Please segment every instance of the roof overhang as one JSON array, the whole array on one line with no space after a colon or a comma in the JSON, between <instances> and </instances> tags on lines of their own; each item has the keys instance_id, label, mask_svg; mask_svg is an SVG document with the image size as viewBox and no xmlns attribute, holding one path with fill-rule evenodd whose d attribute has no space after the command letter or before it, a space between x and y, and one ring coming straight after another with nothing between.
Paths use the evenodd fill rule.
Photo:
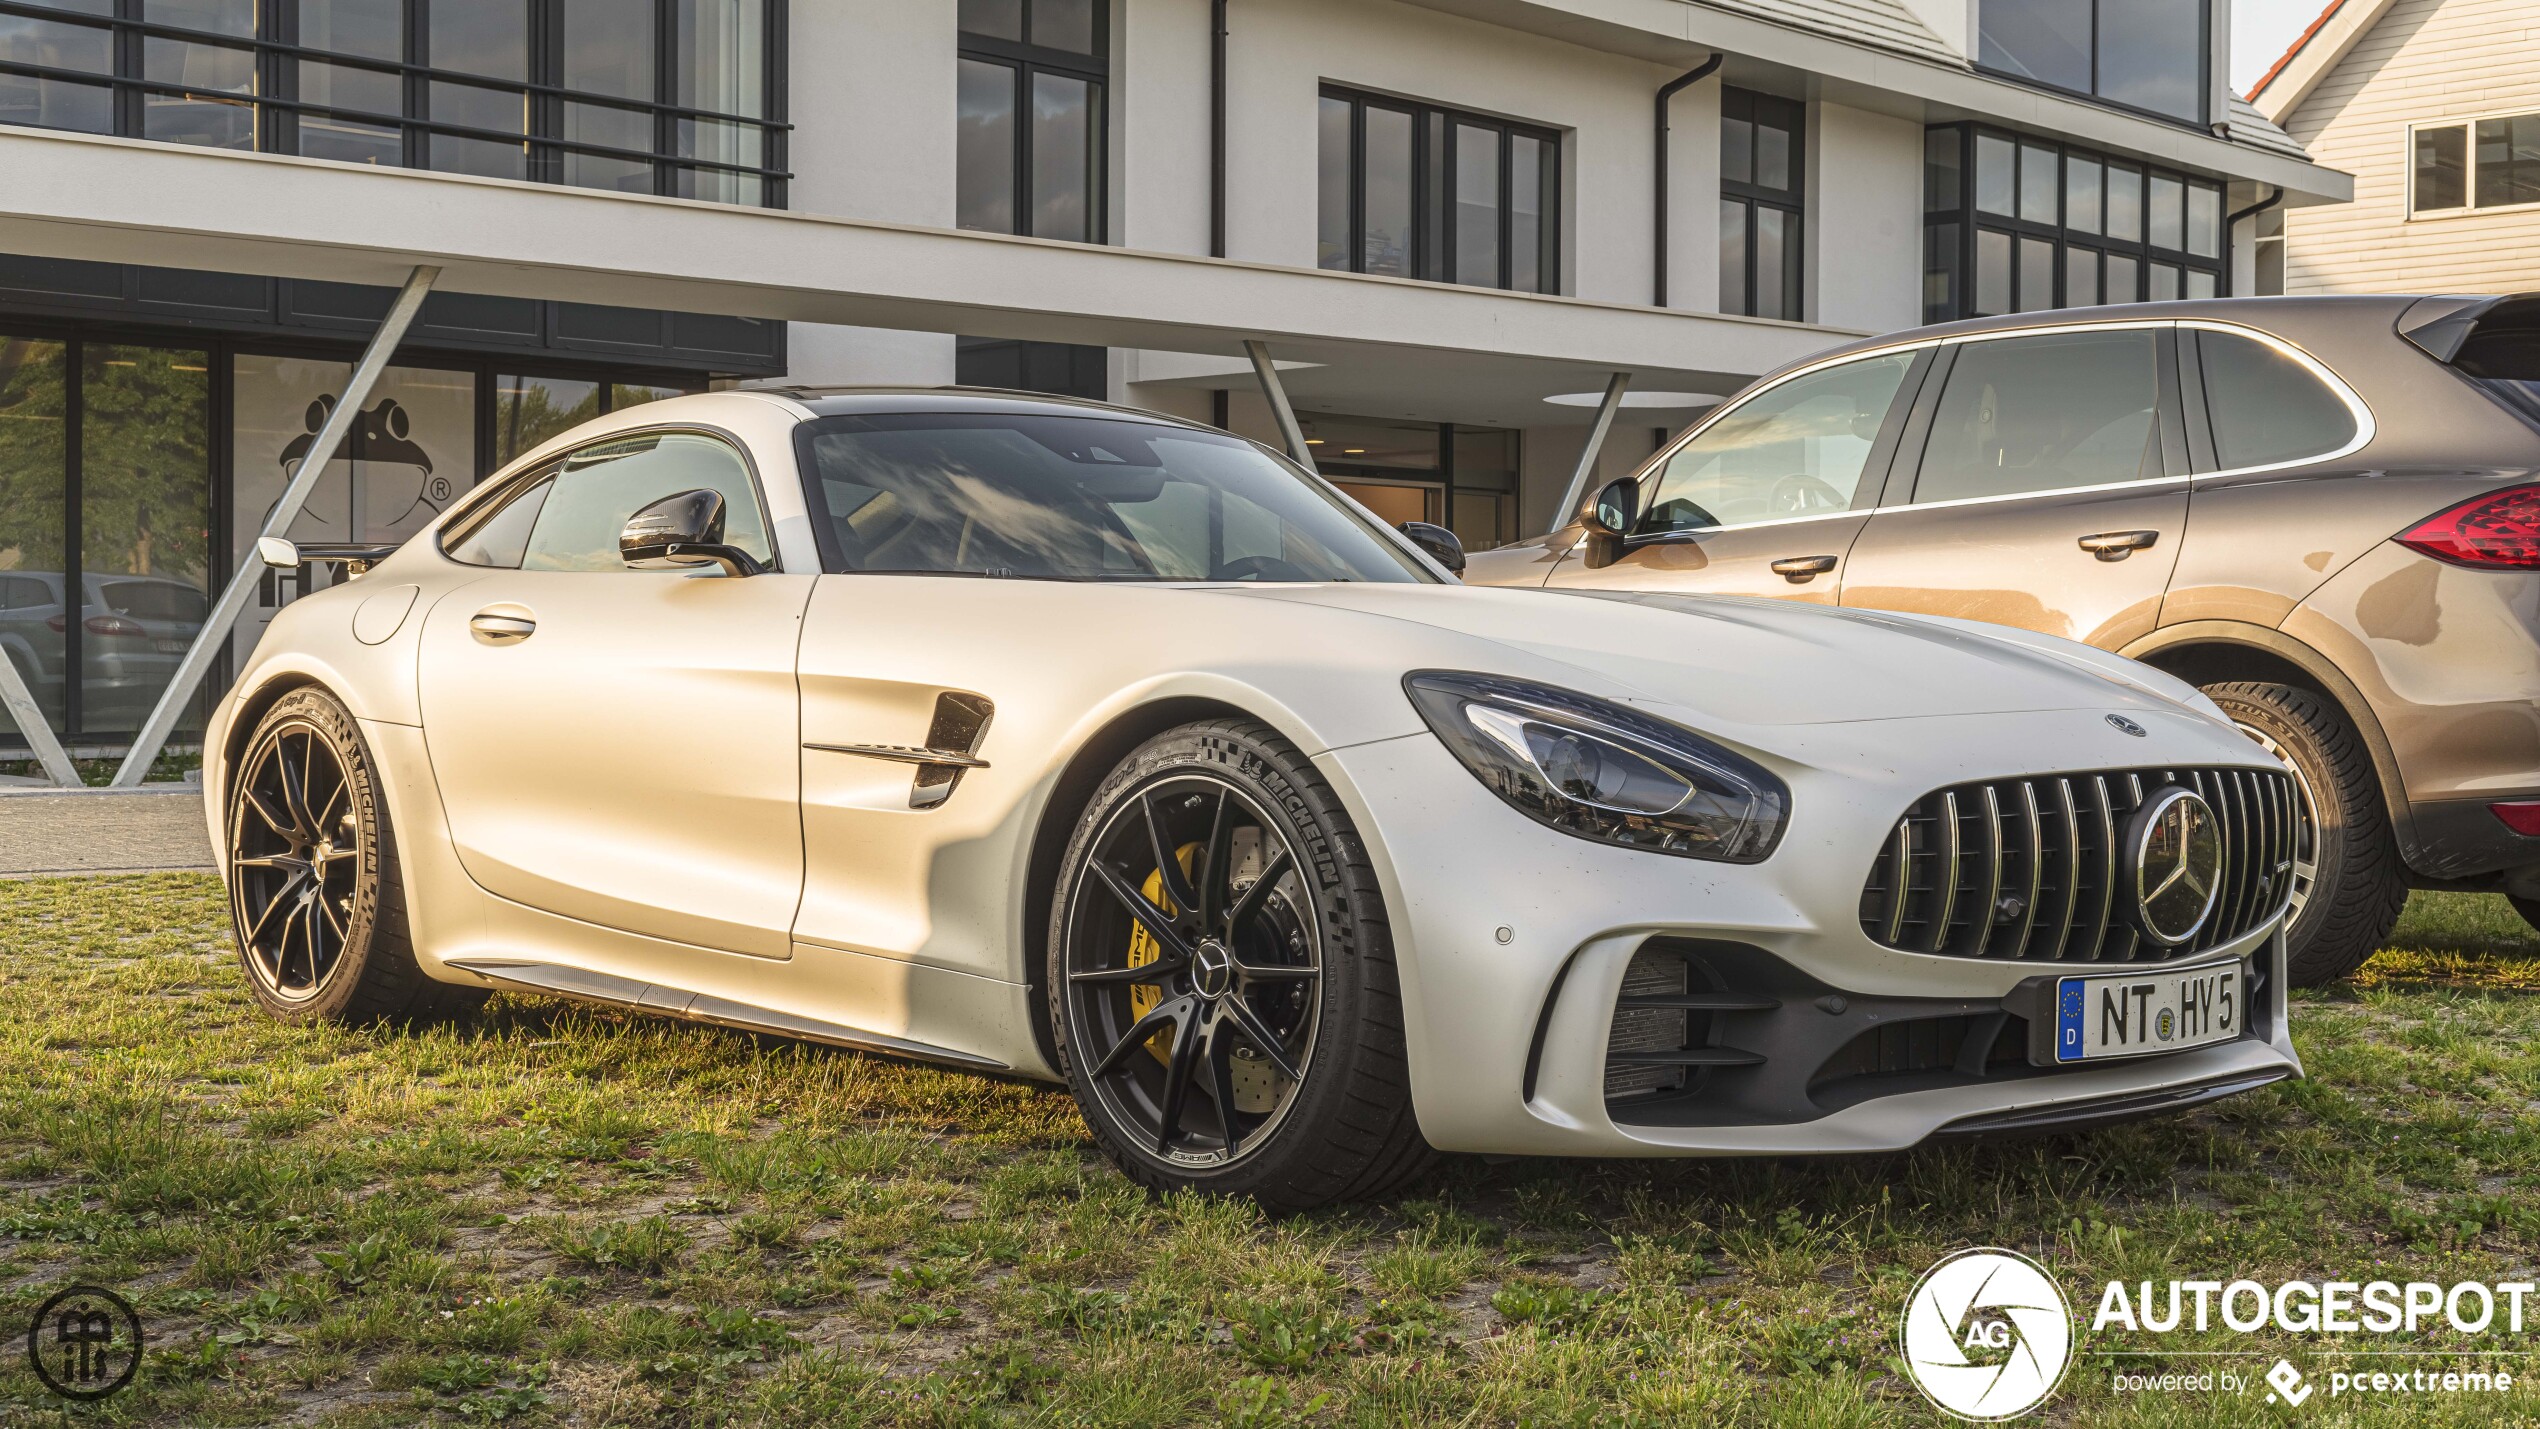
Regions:
<instances>
[{"instance_id":1,"label":"roof overhang","mask_svg":"<svg viewBox=\"0 0 2540 1429\"><path fill-rule=\"evenodd\" d=\"M2392 7L2396 0L2324 0L2325 8L2251 90L2249 101L2271 121L2280 125Z\"/></svg>"},{"instance_id":2,"label":"roof overhang","mask_svg":"<svg viewBox=\"0 0 2540 1429\"><path fill-rule=\"evenodd\" d=\"M1533 398L1601 388L1612 371L1632 372L1637 386L1719 391L1858 334L1851 330L597 191L41 131L0 131L0 252L390 286L420 263L440 267L440 290L809 322L1242 357L1247 339L1268 342L1279 359L1347 371L1360 400L1343 410L1389 413L1424 394L1472 389ZM1540 407L1546 422L1585 420L1572 409Z\"/></svg>"}]
</instances>

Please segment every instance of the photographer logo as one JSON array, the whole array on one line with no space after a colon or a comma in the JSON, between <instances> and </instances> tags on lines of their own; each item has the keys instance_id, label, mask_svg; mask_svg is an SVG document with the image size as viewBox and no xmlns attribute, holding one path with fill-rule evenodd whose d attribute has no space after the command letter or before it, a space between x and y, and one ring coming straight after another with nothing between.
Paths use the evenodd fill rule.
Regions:
<instances>
[{"instance_id":1,"label":"photographer logo","mask_svg":"<svg viewBox=\"0 0 2540 1429\"><path fill-rule=\"evenodd\" d=\"M1936 1407L1956 1417L1981 1423L2009 1420L2030 1412L2054 1392L2071 1358L2073 1334L2069 1306L2058 1286L2040 1265L2013 1251L1980 1247L1951 1255L1927 1272L1908 1299L1902 1331L1903 1354L1911 1378Z\"/></svg>"},{"instance_id":2,"label":"photographer logo","mask_svg":"<svg viewBox=\"0 0 2540 1429\"><path fill-rule=\"evenodd\" d=\"M82 1401L102 1400L129 1386L139 1368L144 1344L139 1318L129 1303L114 1292L90 1285L73 1285L53 1295L36 1311L25 1339L30 1366L45 1388L64 1398Z\"/></svg>"}]
</instances>

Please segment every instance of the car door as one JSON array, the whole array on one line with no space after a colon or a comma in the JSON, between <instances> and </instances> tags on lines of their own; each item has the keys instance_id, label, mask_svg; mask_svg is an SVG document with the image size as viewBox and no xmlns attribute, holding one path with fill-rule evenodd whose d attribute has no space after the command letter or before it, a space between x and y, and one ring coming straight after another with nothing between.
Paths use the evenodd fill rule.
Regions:
<instances>
[{"instance_id":1,"label":"car door","mask_svg":"<svg viewBox=\"0 0 2540 1429\"><path fill-rule=\"evenodd\" d=\"M814 572L630 571L618 555L618 533L633 511L674 493L710 487L726 498L726 541L774 568L769 522L750 458L724 437L700 431L652 431L604 438L526 476L443 539L445 554L488 571L435 605L422 632L419 677L425 737L457 854L469 874L492 894L563 917L704 948L784 959L803 878L795 659Z\"/></svg>"},{"instance_id":2,"label":"car door","mask_svg":"<svg viewBox=\"0 0 2540 1429\"><path fill-rule=\"evenodd\" d=\"M1592 568L1584 541L1574 544L1547 581L1551 587L1769 596L1834 604L1843 562L1877 498L1928 348L1860 358L1797 374L1749 396L1697 430L1642 477L1644 513L1613 563Z\"/></svg>"},{"instance_id":3,"label":"car door","mask_svg":"<svg viewBox=\"0 0 2540 1429\"><path fill-rule=\"evenodd\" d=\"M2154 629L2188 519L2187 456L2179 421L2172 328L2165 323L2017 332L1949 345L1905 434L1898 480L1911 485L1873 515L1852 550L1840 587L1843 605L1961 617L2027 628L2112 649Z\"/></svg>"}]
</instances>

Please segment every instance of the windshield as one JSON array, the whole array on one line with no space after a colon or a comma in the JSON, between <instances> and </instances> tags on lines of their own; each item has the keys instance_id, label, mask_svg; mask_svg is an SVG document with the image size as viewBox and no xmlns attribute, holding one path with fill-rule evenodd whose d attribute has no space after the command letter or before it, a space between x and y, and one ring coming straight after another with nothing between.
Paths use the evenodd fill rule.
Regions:
<instances>
[{"instance_id":1,"label":"windshield","mask_svg":"<svg viewBox=\"0 0 2540 1429\"><path fill-rule=\"evenodd\" d=\"M806 466L827 567L838 572L931 574L1051 580L1176 581L1409 582L1434 579L1370 525L1366 516L1253 445L1230 436L1167 425L1096 417L979 413L923 413L836 417L807 425Z\"/></svg>"}]
</instances>

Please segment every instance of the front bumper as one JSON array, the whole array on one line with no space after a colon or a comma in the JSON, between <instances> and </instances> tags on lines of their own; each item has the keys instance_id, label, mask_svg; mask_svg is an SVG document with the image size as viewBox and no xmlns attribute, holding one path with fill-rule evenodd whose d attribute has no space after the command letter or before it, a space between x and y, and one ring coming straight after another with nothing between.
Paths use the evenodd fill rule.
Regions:
<instances>
[{"instance_id":1,"label":"front bumper","mask_svg":"<svg viewBox=\"0 0 2540 1429\"><path fill-rule=\"evenodd\" d=\"M1320 756L1375 853L1389 896L1418 1121L1432 1145L1461 1152L1613 1156L1840 1154L1896 1151L1938 1137L2086 1124L2163 1111L2301 1073L2286 1024L2282 925L2274 919L2192 961L2243 960L2255 998L2242 1038L2190 1051L2065 1067L2028 1067L2022 1010L2041 975L2116 971L2112 966L1935 956L1880 947L1859 926L1863 879L1900 810L1932 789L1971 779L2089 768L2102 711L2066 711L1792 729L1771 762L1793 787L1793 819L1780 848L1764 863L1739 867L1615 848L1543 829L1499 802L1427 734L1333 751ZM1717 1012L1711 1044L1766 1053L1765 1064L1701 1069L1699 1094L1632 1103L1607 1097L1617 1007L1636 957L1652 950L1693 953L1713 974L1692 980L1746 1004ZM2135 762L2266 767L2238 733L2187 713L2161 722Z\"/></svg>"}]
</instances>

